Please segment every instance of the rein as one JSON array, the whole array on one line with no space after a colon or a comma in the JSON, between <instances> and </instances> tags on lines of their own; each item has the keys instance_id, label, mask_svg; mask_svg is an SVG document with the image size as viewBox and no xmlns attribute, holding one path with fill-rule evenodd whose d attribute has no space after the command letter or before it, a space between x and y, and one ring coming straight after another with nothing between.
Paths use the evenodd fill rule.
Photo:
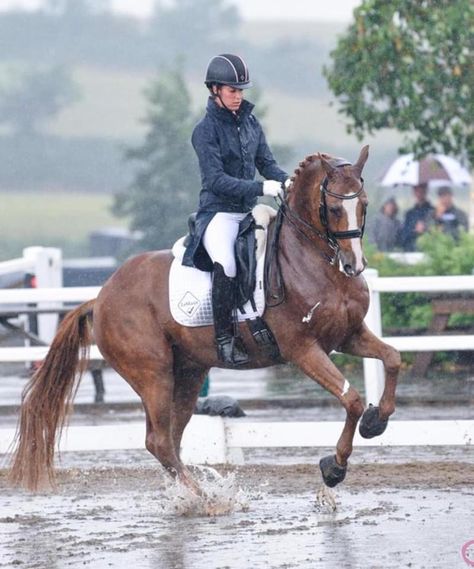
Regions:
<instances>
[{"instance_id":1,"label":"rein","mask_svg":"<svg viewBox=\"0 0 474 569\"><path fill-rule=\"evenodd\" d=\"M314 236L325 242L333 252L332 256L318 250L318 252L329 264L334 266L338 258L340 250L338 239L363 238L366 220L366 212L364 208L362 225L360 229L334 232L330 230L327 215L327 208L326 195L345 200L358 198L364 189L364 181L361 177L362 186L356 193L349 195L335 193L328 189L328 177L326 176L320 185L320 193L319 216L321 223L325 230L323 233L298 215L289 207L286 190L283 199L275 198L278 208L272 240L270 246L268 261L265 268L265 279L267 283L267 290L270 291L274 264L276 271L276 293L267 294L266 303L268 307L275 307L283 303L286 297L279 256L279 239L282 225L285 219L294 227L297 232L314 246ZM305 228L311 235L310 237L299 225ZM342 166L347 164L339 164Z\"/></svg>"}]
</instances>

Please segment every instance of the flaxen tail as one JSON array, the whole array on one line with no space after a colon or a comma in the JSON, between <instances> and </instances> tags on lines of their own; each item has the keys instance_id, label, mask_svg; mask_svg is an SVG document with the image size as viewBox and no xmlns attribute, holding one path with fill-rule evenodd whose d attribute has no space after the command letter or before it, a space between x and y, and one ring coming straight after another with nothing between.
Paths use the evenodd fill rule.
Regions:
<instances>
[{"instance_id":1,"label":"flaxen tail","mask_svg":"<svg viewBox=\"0 0 474 569\"><path fill-rule=\"evenodd\" d=\"M67 314L60 326L43 363L28 383L23 391L19 422L15 440L15 447L9 479L12 483L34 491L54 484L54 456L56 436L60 435L71 409L73 400L83 373L87 366L89 358L89 347L92 340L91 319L94 300L83 304Z\"/></svg>"}]
</instances>

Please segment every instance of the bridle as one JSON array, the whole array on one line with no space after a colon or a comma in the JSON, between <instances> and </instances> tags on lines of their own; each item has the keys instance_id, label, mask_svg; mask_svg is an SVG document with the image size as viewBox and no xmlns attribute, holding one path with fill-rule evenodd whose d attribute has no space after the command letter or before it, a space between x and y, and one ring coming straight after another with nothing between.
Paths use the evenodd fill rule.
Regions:
<instances>
[{"instance_id":1,"label":"bridle","mask_svg":"<svg viewBox=\"0 0 474 569\"><path fill-rule=\"evenodd\" d=\"M328 188L329 180L326 175L320 184L319 218L324 231L324 233L306 221L291 209L288 203L288 193L285 188L283 199L277 200L278 208L278 213L288 220L299 233L308 240L312 241L312 235L322 239L335 253L331 256L321 253L331 264L335 264L340 250L338 240L358 238L362 238L364 234L366 221L366 208L364 205L362 224L360 228L354 230L338 231L331 231L328 219L328 209L326 196L330 196L342 200L351 200L359 197L364 190L364 181L361 176L361 186L358 191L350 195L337 193L332 191ZM339 162L336 167L340 167L351 164L347 162Z\"/></svg>"},{"instance_id":2,"label":"bridle","mask_svg":"<svg viewBox=\"0 0 474 569\"><path fill-rule=\"evenodd\" d=\"M360 196L364 189L364 181L362 177L360 178L361 182L361 187L357 192L349 195L345 194L340 194L333 192L328 189L328 177L326 176L320 186L320 193L319 216L322 225L326 231L326 239L333 241L357 238L362 238L365 230L366 214L366 207L364 206L362 225L359 229L343 231L330 231L327 215L327 204L326 197L327 195L343 200L349 200L354 199Z\"/></svg>"},{"instance_id":3,"label":"bridle","mask_svg":"<svg viewBox=\"0 0 474 569\"><path fill-rule=\"evenodd\" d=\"M278 245L281 228L284 220L288 221L299 234L314 246L314 237L318 238L328 245L333 254L319 251L320 255L333 266L339 258L340 248L338 240L362 238L364 234L366 221L366 209L364 205L362 224L360 228L354 230L338 231L332 231L329 225L326 195L343 200L348 200L358 198L364 190L364 181L361 176L361 188L356 192L349 195L333 192L328 188L329 180L327 175L320 184L319 217L324 233L303 219L288 204L288 192L285 187L283 198L275 198L278 206L278 211L275 223L275 227L268 260L266 264L266 281L269 285L272 274L273 258L275 259L278 294L267 295L267 306L272 307L277 306L285 300L284 287L278 253ZM335 166L340 167L352 164L342 161Z\"/></svg>"}]
</instances>

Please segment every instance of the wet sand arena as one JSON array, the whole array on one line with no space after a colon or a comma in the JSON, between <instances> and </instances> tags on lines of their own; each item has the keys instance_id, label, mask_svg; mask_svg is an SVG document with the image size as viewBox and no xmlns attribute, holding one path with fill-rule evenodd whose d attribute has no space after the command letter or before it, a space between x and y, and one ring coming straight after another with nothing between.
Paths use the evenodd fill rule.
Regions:
<instances>
[{"instance_id":1,"label":"wet sand arena","mask_svg":"<svg viewBox=\"0 0 474 569\"><path fill-rule=\"evenodd\" d=\"M335 490L337 509L334 513L316 506L315 496L321 482L317 464L249 464L239 467L216 467L222 478L214 479L210 470L200 469L197 473L216 503L232 511L224 515L209 517L200 512L200 506L170 483L146 452L136 451L118 453L65 453L56 493L32 495L7 487L4 469L0 478L0 567L17 567L59 569L72 567L169 569L314 568L398 568L402 567L455 569L469 566L461 557L462 544L474 539L474 471L472 449L466 448L440 459L440 448L432 460L400 460L390 463L388 448L382 462L373 461L373 453L357 450L358 460L351 466L346 481Z\"/></svg>"}]
</instances>

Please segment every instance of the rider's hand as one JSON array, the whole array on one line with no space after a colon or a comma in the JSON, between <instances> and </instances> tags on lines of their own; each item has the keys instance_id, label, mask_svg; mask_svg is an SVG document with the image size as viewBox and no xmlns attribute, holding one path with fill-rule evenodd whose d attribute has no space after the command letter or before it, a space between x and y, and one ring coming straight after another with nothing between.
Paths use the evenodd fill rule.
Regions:
<instances>
[{"instance_id":1,"label":"rider's hand","mask_svg":"<svg viewBox=\"0 0 474 569\"><path fill-rule=\"evenodd\" d=\"M284 183L283 185L286 191L288 191L292 183L292 182L291 178L287 178Z\"/></svg>"},{"instance_id":2,"label":"rider's hand","mask_svg":"<svg viewBox=\"0 0 474 569\"><path fill-rule=\"evenodd\" d=\"M282 194L282 185L279 181L271 180L265 180L263 183L263 195L267 196L276 197Z\"/></svg>"}]
</instances>

